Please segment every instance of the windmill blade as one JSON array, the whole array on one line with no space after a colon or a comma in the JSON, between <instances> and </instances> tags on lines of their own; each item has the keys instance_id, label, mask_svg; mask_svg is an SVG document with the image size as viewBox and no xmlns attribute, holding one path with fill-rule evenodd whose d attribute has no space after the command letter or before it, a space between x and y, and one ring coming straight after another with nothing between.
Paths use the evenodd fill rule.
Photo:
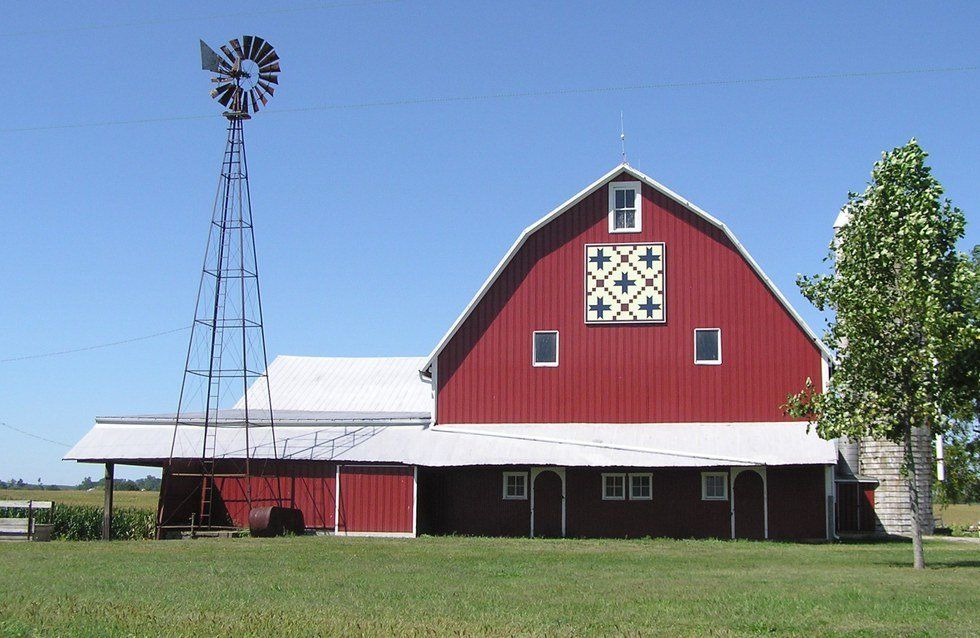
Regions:
<instances>
[{"instance_id":1,"label":"windmill blade","mask_svg":"<svg viewBox=\"0 0 980 638\"><path fill-rule=\"evenodd\" d=\"M260 81L256 84L260 87L271 96L275 95L274 94L274 87L266 83Z\"/></svg>"},{"instance_id":2,"label":"windmill blade","mask_svg":"<svg viewBox=\"0 0 980 638\"><path fill-rule=\"evenodd\" d=\"M252 50L253 46L253 36L247 35L242 37L243 49L243 58L250 59L250 54Z\"/></svg>"},{"instance_id":3,"label":"windmill blade","mask_svg":"<svg viewBox=\"0 0 980 638\"><path fill-rule=\"evenodd\" d=\"M217 98L217 100L222 106L227 107L231 101L234 95L235 91L235 85L229 85L224 89L219 91Z\"/></svg>"},{"instance_id":4,"label":"windmill blade","mask_svg":"<svg viewBox=\"0 0 980 638\"><path fill-rule=\"evenodd\" d=\"M227 45L220 45L220 49L224 54L229 62L236 60L236 55L229 49Z\"/></svg>"},{"instance_id":5,"label":"windmill blade","mask_svg":"<svg viewBox=\"0 0 980 638\"><path fill-rule=\"evenodd\" d=\"M265 41L262 41L262 45L258 49L258 51L253 51L253 55L250 58L257 63L258 63L266 57L273 49L272 45Z\"/></svg>"},{"instance_id":6,"label":"windmill blade","mask_svg":"<svg viewBox=\"0 0 980 638\"><path fill-rule=\"evenodd\" d=\"M260 73L273 73L282 72L278 61L277 61L266 64L266 66L260 66Z\"/></svg>"},{"instance_id":7,"label":"windmill blade","mask_svg":"<svg viewBox=\"0 0 980 638\"><path fill-rule=\"evenodd\" d=\"M230 44L233 49L237 54L237 58L244 58L244 53L241 46L240 41L236 38L231 40L229 44Z\"/></svg>"},{"instance_id":8,"label":"windmill blade","mask_svg":"<svg viewBox=\"0 0 980 638\"><path fill-rule=\"evenodd\" d=\"M247 51L249 59L256 61L259 59L259 53L263 47L267 44L263 38L257 36L253 36L253 45L250 51Z\"/></svg>"},{"instance_id":9,"label":"windmill blade","mask_svg":"<svg viewBox=\"0 0 980 638\"><path fill-rule=\"evenodd\" d=\"M202 40L200 40L201 59L202 69L214 72L221 72L222 60L218 53L216 52Z\"/></svg>"},{"instance_id":10,"label":"windmill blade","mask_svg":"<svg viewBox=\"0 0 980 638\"><path fill-rule=\"evenodd\" d=\"M264 56L258 60L255 60L260 67L265 65L279 60L279 57L277 53L274 49L270 49L270 51Z\"/></svg>"},{"instance_id":11,"label":"windmill blade","mask_svg":"<svg viewBox=\"0 0 980 638\"><path fill-rule=\"evenodd\" d=\"M260 72L259 79L272 84L278 84L278 80L276 75L272 73L265 74Z\"/></svg>"},{"instance_id":12,"label":"windmill blade","mask_svg":"<svg viewBox=\"0 0 980 638\"><path fill-rule=\"evenodd\" d=\"M264 106L268 104L268 100L265 94L260 87L255 87L255 92L263 105Z\"/></svg>"},{"instance_id":13,"label":"windmill blade","mask_svg":"<svg viewBox=\"0 0 980 638\"><path fill-rule=\"evenodd\" d=\"M255 96L254 91L250 91L248 95L251 101L253 112L256 113L260 110Z\"/></svg>"}]
</instances>

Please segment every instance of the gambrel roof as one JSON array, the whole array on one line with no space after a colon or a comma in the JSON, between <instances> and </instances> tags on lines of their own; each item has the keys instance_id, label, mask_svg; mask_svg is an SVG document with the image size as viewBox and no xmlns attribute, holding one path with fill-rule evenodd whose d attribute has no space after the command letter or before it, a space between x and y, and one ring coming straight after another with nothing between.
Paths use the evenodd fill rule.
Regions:
<instances>
[{"instance_id":1,"label":"gambrel roof","mask_svg":"<svg viewBox=\"0 0 980 638\"><path fill-rule=\"evenodd\" d=\"M430 371L440 353L467 319L523 245L533 234L570 209L620 174L626 173L676 202L722 231L799 326L818 348L827 362L832 361L833 355L773 282L765 273L747 250L724 223L648 176L627 164L622 162L574 196L523 230L516 240L430 354L421 368L423 372Z\"/></svg>"}]
</instances>

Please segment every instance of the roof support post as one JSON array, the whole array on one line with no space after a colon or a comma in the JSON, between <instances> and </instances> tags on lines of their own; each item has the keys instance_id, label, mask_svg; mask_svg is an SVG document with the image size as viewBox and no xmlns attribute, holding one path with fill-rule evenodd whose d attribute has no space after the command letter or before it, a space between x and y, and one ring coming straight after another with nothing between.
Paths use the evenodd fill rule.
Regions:
<instances>
[{"instance_id":1,"label":"roof support post","mask_svg":"<svg viewBox=\"0 0 980 638\"><path fill-rule=\"evenodd\" d=\"M114 463L105 463L104 507L102 533L102 540L111 540L112 509L113 505L114 477Z\"/></svg>"}]
</instances>

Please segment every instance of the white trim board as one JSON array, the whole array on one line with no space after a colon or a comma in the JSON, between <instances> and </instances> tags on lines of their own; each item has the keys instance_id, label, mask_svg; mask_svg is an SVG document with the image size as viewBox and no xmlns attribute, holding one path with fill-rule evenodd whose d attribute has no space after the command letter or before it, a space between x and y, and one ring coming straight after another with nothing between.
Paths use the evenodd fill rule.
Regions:
<instances>
[{"instance_id":1,"label":"white trim board","mask_svg":"<svg viewBox=\"0 0 980 638\"><path fill-rule=\"evenodd\" d=\"M773 282L764 272L747 250L724 223L648 176L623 162L618 165L571 198L523 230L503 257L427 358L421 369L423 372L431 367L448 342L456 333L530 236L581 201L621 173L625 172L688 209L722 231L769 289L805 333L818 348L827 361L833 361L833 355Z\"/></svg>"}]
</instances>

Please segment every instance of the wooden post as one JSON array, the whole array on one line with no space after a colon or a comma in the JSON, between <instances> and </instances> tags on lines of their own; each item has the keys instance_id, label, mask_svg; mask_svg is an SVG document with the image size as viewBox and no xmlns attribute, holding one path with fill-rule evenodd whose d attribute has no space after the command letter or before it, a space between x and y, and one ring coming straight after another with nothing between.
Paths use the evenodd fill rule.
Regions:
<instances>
[{"instance_id":1,"label":"wooden post","mask_svg":"<svg viewBox=\"0 0 980 638\"><path fill-rule=\"evenodd\" d=\"M111 531L113 500L114 478L114 463L105 463L105 470L104 505L103 525L102 532L102 540L111 540Z\"/></svg>"}]
</instances>

